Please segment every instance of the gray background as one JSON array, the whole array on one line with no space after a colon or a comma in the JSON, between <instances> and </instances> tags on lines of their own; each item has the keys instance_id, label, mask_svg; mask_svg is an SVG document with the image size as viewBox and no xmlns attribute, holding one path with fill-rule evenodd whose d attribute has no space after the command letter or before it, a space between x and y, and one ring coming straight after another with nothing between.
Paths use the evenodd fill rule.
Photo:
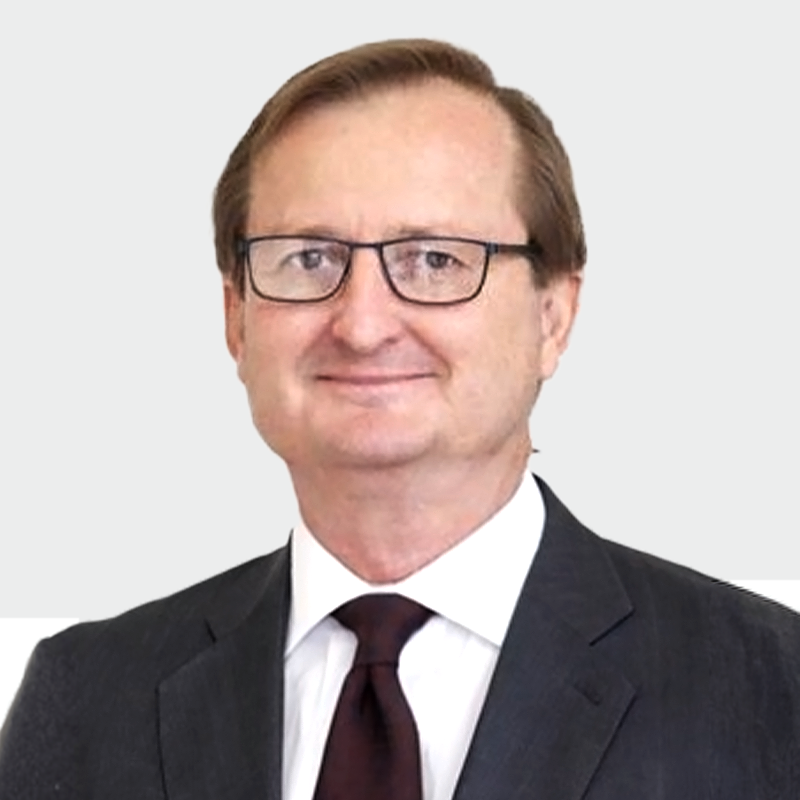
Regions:
<instances>
[{"instance_id":1,"label":"gray background","mask_svg":"<svg viewBox=\"0 0 800 800\"><path fill-rule=\"evenodd\" d=\"M221 289L213 258L209 207L212 188L230 150L266 98L288 76L317 58L363 41L400 36L438 36L473 49L489 61L500 80L531 92L553 118L572 159L586 223L590 255L581 314L570 351L532 418L534 441L543 452L532 463L579 516L601 534L725 578L798 578L798 287L798 29L793 2L516 2L290 3L286 2L71 2L5 3L0 11L0 371L0 615L98 618L170 592L274 547L285 540L296 513L290 483L281 464L258 439L223 341Z\"/></svg>"}]
</instances>

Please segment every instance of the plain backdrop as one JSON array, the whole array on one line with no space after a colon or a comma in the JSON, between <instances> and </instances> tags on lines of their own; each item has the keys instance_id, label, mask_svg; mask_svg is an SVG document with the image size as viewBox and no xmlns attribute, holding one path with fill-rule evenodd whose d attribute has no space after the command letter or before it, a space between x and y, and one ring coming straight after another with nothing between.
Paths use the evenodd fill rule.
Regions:
<instances>
[{"instance_id":1,"label":"plain backdrop","mask_svg":"<svg viewBox=\"0 0 800 800\"><path fill-rule=\"evenodd\" d=\"M600 534L727 579L800 579L798 548L800 269L797 246L800 124L797 4L787 0L622 2L499 0L489 4L411 0L400 3L139 0L135 2L18 2L0 6L0 616L98 618L164 595L285 542L296 513L289 476L253 430L244 393L223 343L221 285L213 258L210 206L212 189L230 151L268 96L290 75L319 58L363 41L410 36L444 38L484 56L501 82L526 89L552 117L572 159L589 245L583 306L570 350L532 417L536 468L578 516Z\"/></svg>"}]
</instances>

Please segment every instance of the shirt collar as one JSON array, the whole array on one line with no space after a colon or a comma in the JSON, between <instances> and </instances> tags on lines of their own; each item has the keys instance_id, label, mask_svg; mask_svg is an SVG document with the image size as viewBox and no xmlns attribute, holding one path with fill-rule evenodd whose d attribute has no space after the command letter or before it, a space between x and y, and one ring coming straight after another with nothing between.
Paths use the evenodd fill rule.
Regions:
<instances>
[{"instance_id":1,"label":"shirt collar","mask_svg":"<svg viewBox=\"0 0 800 800\"><path fill-rule=\"evenodd\" d=\"M291 542L292 598L286 649L286 655L323 619L342 604L363 594L378 592L397 592L430 608L436 613L486 639L497 647L501 646L520 592L541 537L545 513L541 494L532 476L526 472L512 498L486 522L454 547L418 571L397 583L373 585L360 578L324 549L302 521L294 529Z\"/></svg>"}]
</instances>

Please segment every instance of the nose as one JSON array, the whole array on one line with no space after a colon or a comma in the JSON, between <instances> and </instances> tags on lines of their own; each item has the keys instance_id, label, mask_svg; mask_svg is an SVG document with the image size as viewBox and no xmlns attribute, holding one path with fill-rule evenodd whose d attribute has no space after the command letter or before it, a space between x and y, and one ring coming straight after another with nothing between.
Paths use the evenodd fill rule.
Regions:
<instances>
[{"instance_id":1,"label":"nose","mask_svg":"<svg viewBox=\"0 0 800 800\"><path fill-rule=\"evenodd\" d=\"M331 330L335 338L354 352L365 354L375 351L384 345L398 339L402 332L402 301L393 293L384 276L378 253L375 249L357 248L353 251L349 273L344 285L333 299L333 314Z\"/></svg>"}]
</instances>

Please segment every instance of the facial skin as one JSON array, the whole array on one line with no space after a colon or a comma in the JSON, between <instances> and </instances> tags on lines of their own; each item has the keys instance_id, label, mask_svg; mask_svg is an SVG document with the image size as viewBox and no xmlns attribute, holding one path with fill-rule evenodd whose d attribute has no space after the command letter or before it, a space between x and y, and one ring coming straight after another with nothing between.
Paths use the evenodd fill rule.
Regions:
<instances>
[{"instance_id":1,"label":"facial skin","mask_svg":"<svg viewBox=\"0 0 800 800\"><path fill-rule=\"evenodd\" d=\"M348 281L335 297L319 303L287 304L259 299L248 286L242 298L229 282L225 287L227 342L248 392L254 423L265 440L288 464L305 520L324 543L355 570L379 578L411 571L462 537L496 510L514 490L529 455L528 418L541 382L554 373L576 310L579 278L560 279L544 290L535 288L527 259L511 255L493 256L483 293L467 304L427 308L402 301L386 286L375 251L357 250ZM516 144L510 122L489 101L441 79L412 87L394 89L310 112L291 124L257 161L252 179L247 235L319 233L357 241L374 241L418 233L461 236L510 243L525 243L526 229L515 205ZM351 563L360 524L354 516L365 516L362 551L376 521L365 506L389 506L376 516L405 525L403 566L386 570L391 533L381 537L378 571ZM450 530L435 547L415 548L410 515ZM350 533L336 532L346 519ZM336 544L342 536L352 545Z\"/></svg>"}]
</instances>

